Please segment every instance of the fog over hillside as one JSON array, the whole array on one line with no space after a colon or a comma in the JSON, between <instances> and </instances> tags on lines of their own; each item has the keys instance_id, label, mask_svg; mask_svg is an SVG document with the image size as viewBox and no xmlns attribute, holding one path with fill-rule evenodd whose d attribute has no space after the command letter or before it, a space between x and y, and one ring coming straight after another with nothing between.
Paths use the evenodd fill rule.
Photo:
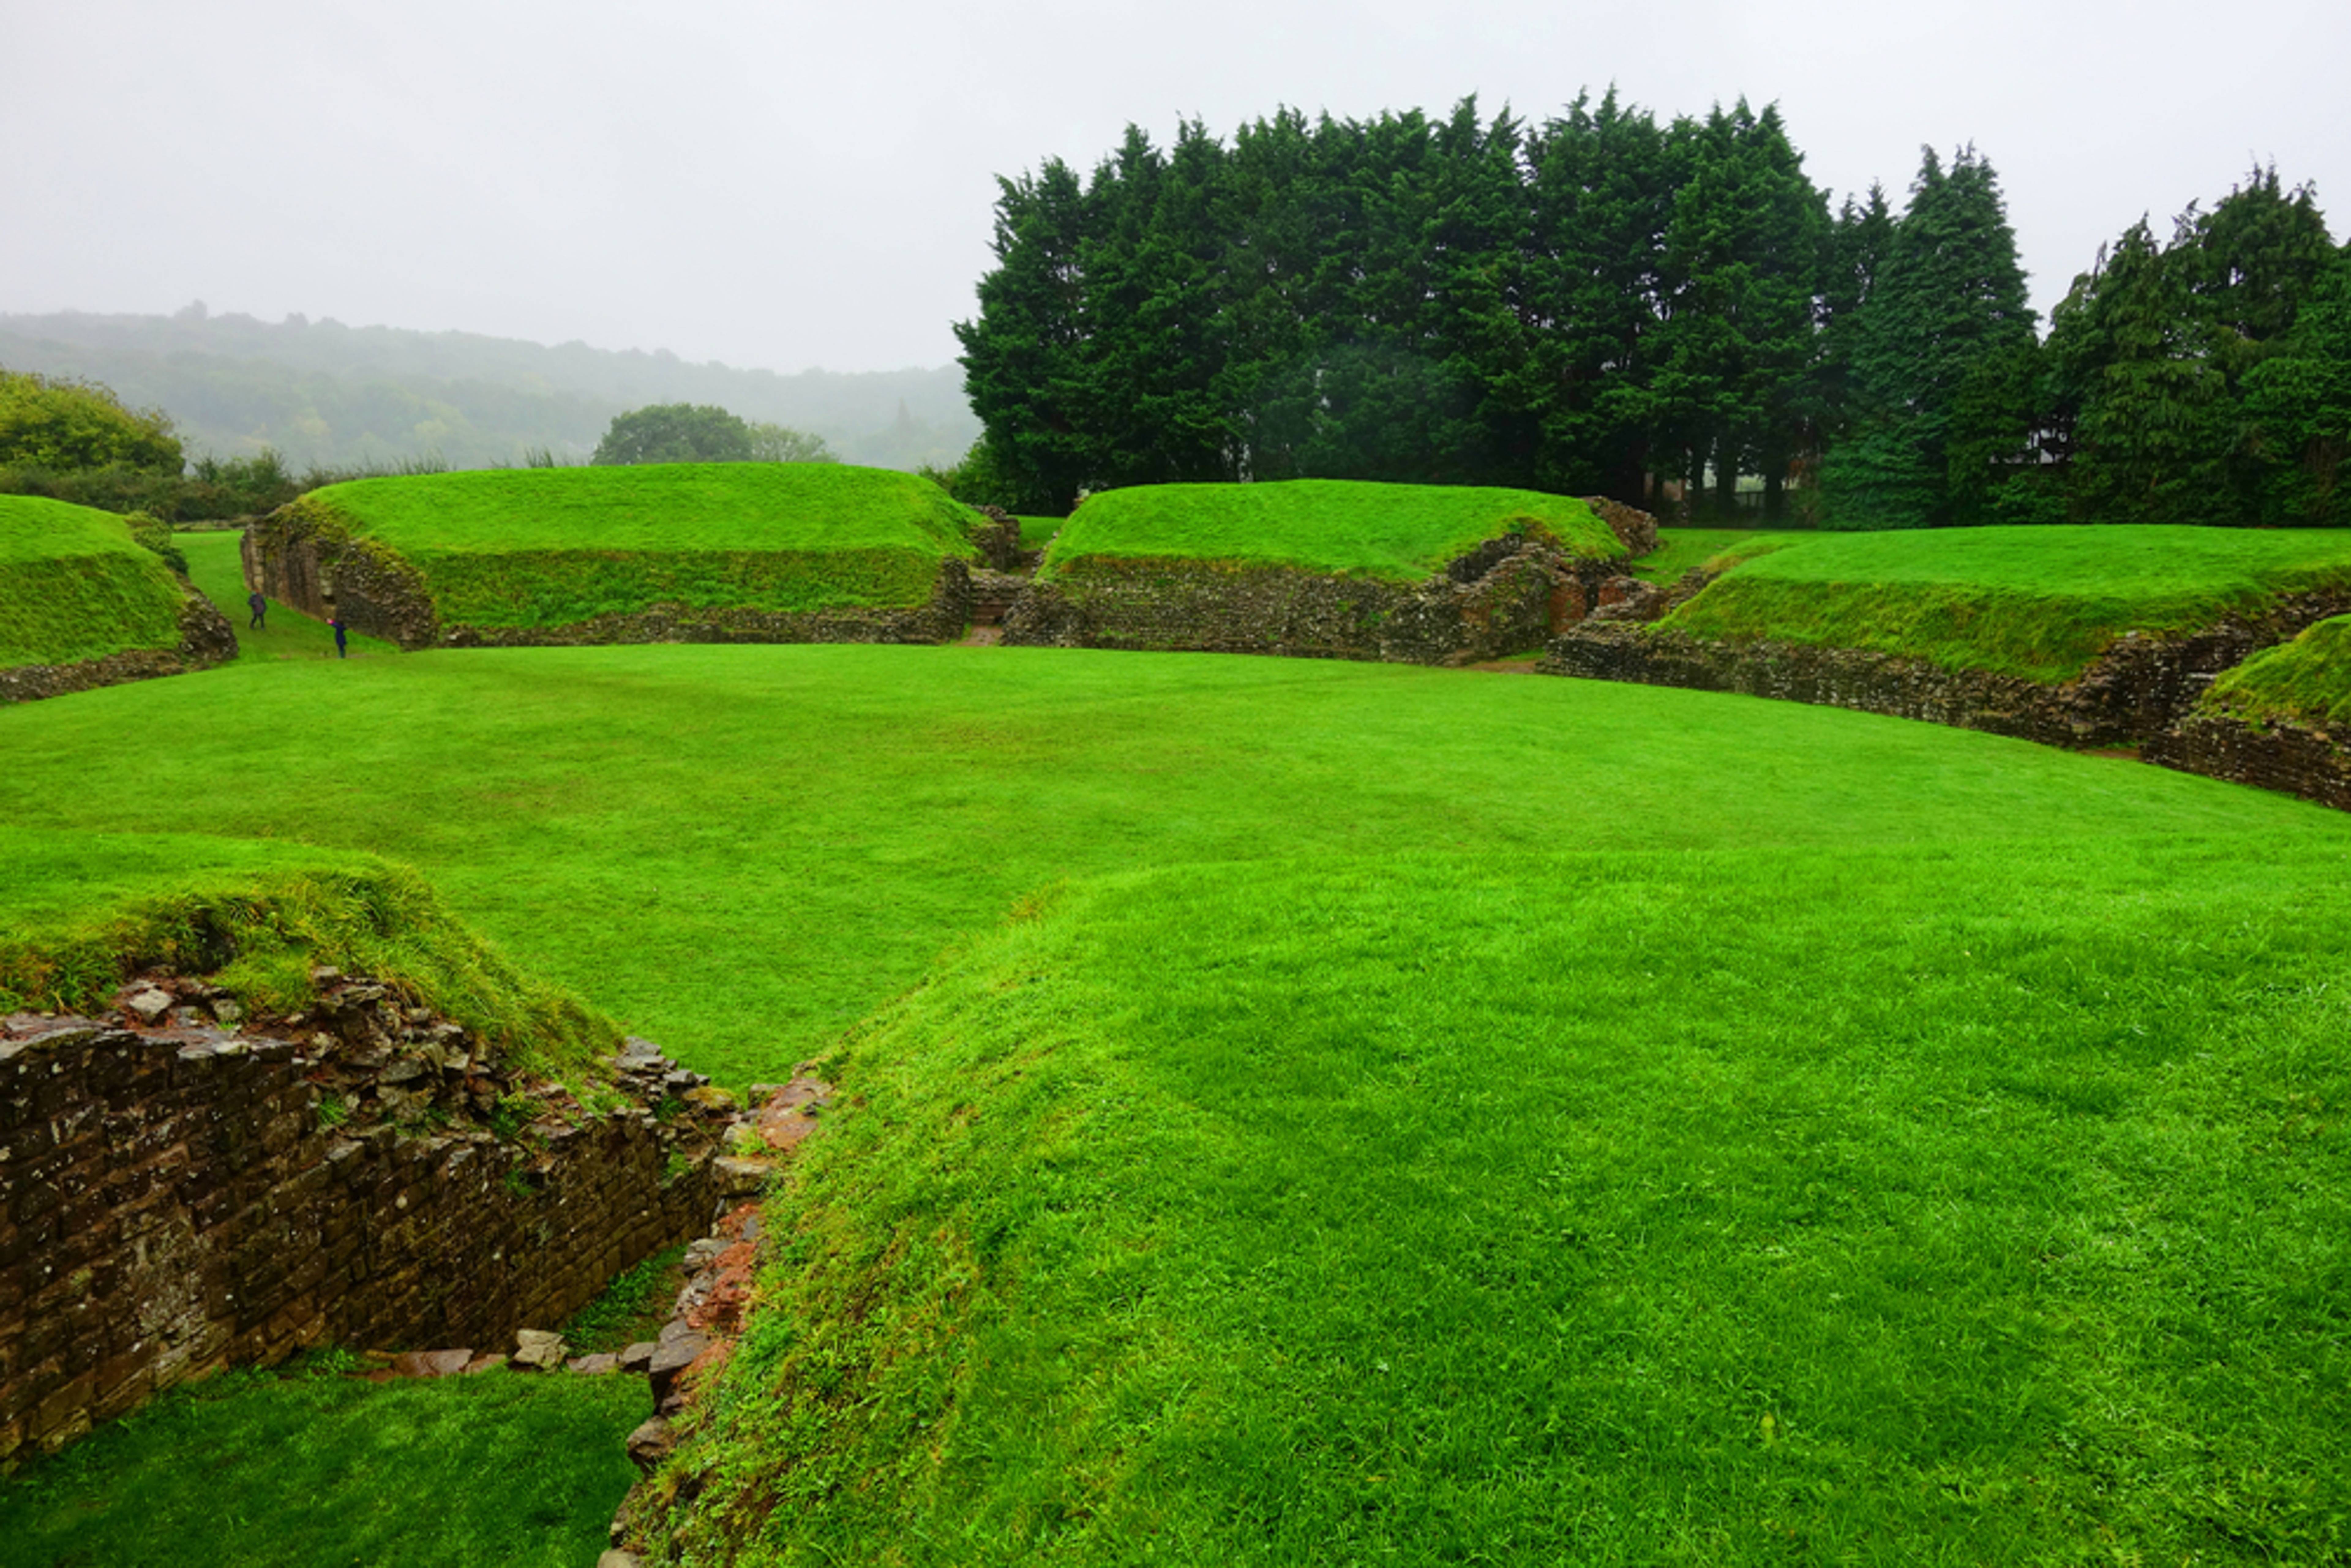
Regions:
<instances>
[{"instance_id":1,"label":"fog over hillside","mask_svg":"<svg viewBox=\"0 0 2351 1568\"><path fill-rule=\"evenodd\" d=\"M0 314L0 367L105 382L133 405L161 407L173 418L192 455L244 456L272 446L297 467L434 455L459 468L517 463L532 448L584 460L615 413L650 402L718 404L745 418L816 432L845 460L899 468L954 462L980 433L963 395L960 367L849 373L811 371L792 374L686 361L664 350L612 351L574 342L551 347L509 339L289 318L274 323L192 306L173 315Z\"/></svg>"}]
</instances>

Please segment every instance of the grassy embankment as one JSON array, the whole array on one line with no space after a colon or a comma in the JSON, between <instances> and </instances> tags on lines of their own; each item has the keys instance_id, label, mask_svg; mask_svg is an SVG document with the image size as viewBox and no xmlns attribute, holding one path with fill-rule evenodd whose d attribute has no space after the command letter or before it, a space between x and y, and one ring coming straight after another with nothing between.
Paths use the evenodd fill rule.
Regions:
<instances>
[{"instance_id":1,"label":"grassy embankment","mask_svg":"<svg viewBox=\"0 0 2351 1568\"><path fill-rule=\"evenodd\" d=\"M2340 1306L2351 1270L2351 1040L2338 977L2351 819L2211 781L1952 729L1695 693L1368 665L1030 650L695 647L508 652L229 669L0 712L0 818L39 831L120 827L307 840L411 861L516 956L727 1078L768 1078L833 1041L848 1094L773 1220L789 1247L721 1398L712 1518L813 1561L1335 1561L2067 1560L2106 1550L2158 1560L2307 1561L2351 1549L2337 1435L2351 1414ZM209 716L129 769L87 760L192 710ZM334 747L307 727L332 694Z\"/></svg>"},{"instance_id":2,"label":"grassy embankment","mask_svg":"<svg viewBox=\"0 0 2351 1568\"><path fill-rule=\"evenodd\" d=\"M1019 543L1024 549L1040 549L1045 547L1064 524L1066 518L1028 516L1021 516L1016 519L1019 526Z\"/></svg>"},{"instance_id":3,"label":"grassy embankment","mask_svg":"<svg viewBox=\"0 0 2351 1568\"><path fill-rule=\"evenodd\" d=\"M1418 582L1482 542L1508 534L1533 533L1553 539L1573 556L1622 558L1624 546L1582 500L1530 491L1300 479L1270 484L1147 486L1106 492L1086 500L1063 525L1040 568L1040 580L1082 577L1090 561L1116 559L1284 568L1402 582Z\"/></svg>"},{"instance_id":4,"label":"grassy embankment","mask_svg":"<svg viewBox=\"0 0 2351 1568\"><path fill-rule=\"evenodd\" d=\"M332 632L324 624L282 603L272 601L262 629L251 629L240 552L240 534L233 529L176 532L172 540L187 561L190 579L222 611L236 634L241 661L336 658ZM348 633L348 658L360 658L397 653L394 644L354 632Z\"/></svg>"},{"instance_id":5,"label":"grassy embankment","mask_svg":"<svg viewBox=\"0 0 2351 1568\"><path fill-rule=\"evenodd\" d=\"M0 825L0 1011L103 1009L124 978L150 967L209 976L251 1009L298 1011L316 997L310 969L318 964L382 978L493 1041L522 1066L573 1079L618 1040L613 1028L566 994L524 975L459 921L415 873L366 853L286 843L173 833L93 833L29 826L15 817Z\"/></svg>"},{"instance_id":6,"label":"grassy embankment","mask_svg":"<svg viewBox=\"0 0 2351 1568\"><path fill-rule=\"evenodd\" d=\"M2338 1461L2351 1385L2341 1306L2351 1272L2351 1003L2339 982L2348 862L2337 833L2304 864L2254 852L2244 838L1674 856L1395 857L1374 864L1185 868L1084 887L1046 904L851 1038L834 1071L860 1103L819 1140L773 1219L787 1239L691 1462L710 1478L677 1531L695 1563L1645 1563L2328 1562L2351 1549L2351 1476Z\"/></svg>"},{"instance_id":7,"label":"grassy embankment","mask_svg":"<svg viewBox=\"0 0 2351 1568\"><path fill-rule=\"evenodd\" d=\"M891 471L819 464L722 464L480 471L362 480L317 490L296 505L392 549L419 570L444 623L490 627L557 626L664 605L785 612L920 605L930 598L943 559L975 557L967 534L976 517L925 479Z\"/></svg>"},{"instance_id":8,"label":"grassy embankment","mask_svg":"<svg viewBox=\"0 0 2351 1568\"><path fill-rule=\"evenodd\" d=\"M2317 622L2289 643L2258 653L2215 681L2203 702L2209 709L2258 721L2274 719L2319 727L2351 723L2351 615Z\"/></svg>"},{"instance_id":9,"label":"grassy embankment","mask_svg":"<svg viewBox=\"0 0 2351 1568\"><path fill-rule=\"evenodd\" d=\"M183 1568L189 1563L257 1568L318 1568L323 1564L434 1564L440 1568L580 1568L603 1550L609 1519L635 1477L620 1437L651 1410L643 1379L489 1375L379 1386L298 1373L232 1373L173 1394L87 1438L61 1457L0 1483L0 1568Z\"/></svg>"},{"instance_id":10,"label":"grassy embankment","mask_svg":"<svg viewBox=\"0 0 2351 1568\"><path fill-rule=\"evenodd\" d=\"M2182 527L2011 527L1830 536L1743 562L1659 624L1701 636L1736 641L1762 638L1910 655L1949 669L1980 669L2045 682L2071 680L2125 632L2187 631L2283 593L2351 584L2351 534L2339 530L2243 530Z\"/></svg>"},{"instance_id":11,"label":"grassy embankment","mask_svg":"<svg viewBox=\"0 0 2351 1568\"><path fill-rule=\"evenodd\" d=\"M178 580L156 554L134 542L124 520L109 513L40 498L0 495L0 667L76 663L129 650L176 648L180 643L179 614L184 595Z\"/></svg>"},{"instance_id":12,"label":"grassy embankment","mask_svg":"<svg viewBox=\"0 0 2351 1568\"><path fill-rule=\"evenodd\" d=\"M1696 567L1719 572L1738 562L1821 538L1818 531L1677 528L1661 528L1658 531L1658 546L1651 553L1628 563L1627 572L1642 580L1670 584Z\"/></svg>"}]
</instances>

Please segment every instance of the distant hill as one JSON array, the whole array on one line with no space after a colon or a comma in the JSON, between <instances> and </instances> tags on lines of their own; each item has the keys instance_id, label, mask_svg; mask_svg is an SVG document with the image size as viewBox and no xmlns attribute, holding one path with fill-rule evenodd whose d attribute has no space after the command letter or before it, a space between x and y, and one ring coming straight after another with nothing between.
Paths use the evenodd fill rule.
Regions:
<instances>
[{"instance_id":1,"label":"distant hill","mask_svg":"<svg viewBox=\"0 0 2351 1568\"><path fill-rule=\"evenodd\" d=\"M347 325L294 316L276 324L238 314L210 316L194 305L172 316L0 313L0 367L103 381L134 406L161 406L175 422L192 455L244 456L272 446L294 467L335 466L435 455L455 468L518 463L534 447L584 460L614 414L652 402L716 403L743 417L818 433L845 460L892 468L955 461L981 433L963 394L959 367L858 373L775 372L686 362L666 350L603 350L576 341L554 347L474 334Z\"/></svg>"}]
</instances>

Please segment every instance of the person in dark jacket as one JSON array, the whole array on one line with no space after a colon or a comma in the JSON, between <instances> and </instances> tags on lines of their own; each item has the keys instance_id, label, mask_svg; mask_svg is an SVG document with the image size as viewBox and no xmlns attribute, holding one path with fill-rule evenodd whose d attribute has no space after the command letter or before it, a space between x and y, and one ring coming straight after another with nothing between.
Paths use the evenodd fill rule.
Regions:
<instances>
[{"instance_id":1,"label":"person in dark jacket","mask_svg":"<svg viewBox=\"0 0 2351 1568\"><path fill-rule=\"evenodd\" d=\"M259 630L266 629L266 614L267 601L264 593L256 590L249 594L247 602L251 614L249 629Z\"/></svg>"},{"instance_id":2,"label":"person in dark jacket","mask_svg":"<svg viewBox=\"0 0 2351 1568\"><path fill-rule=\"evenodd\" d=\"M347 658L347 627L341 615L339 612L329 622L334 634L335 645L339 658Z\"/></svg>"}]
</instances>

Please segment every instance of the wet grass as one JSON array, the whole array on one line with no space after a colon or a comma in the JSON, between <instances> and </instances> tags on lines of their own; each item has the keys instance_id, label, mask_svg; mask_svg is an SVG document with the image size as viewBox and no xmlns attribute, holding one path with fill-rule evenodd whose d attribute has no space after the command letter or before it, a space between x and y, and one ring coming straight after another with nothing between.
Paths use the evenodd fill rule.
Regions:
<instances>
[{"instance_id":1,"label":"wet grass","mask_svg":"<svg viewBox=\"0 0 2351 1568\"><path fill-rule=\"evenodd\" d=\"M322 1564L477 1564L488 1568L580 1568L601 1552L610 1519L636 1475L620 1439L652 1406L643 1379L504 1375L372 1385L341 1376L235 1373L177 1392L0 1483L0 1568L184 1568L188 1563L256 1568L317 1568Z\"/></svg>"}]
</instances>

